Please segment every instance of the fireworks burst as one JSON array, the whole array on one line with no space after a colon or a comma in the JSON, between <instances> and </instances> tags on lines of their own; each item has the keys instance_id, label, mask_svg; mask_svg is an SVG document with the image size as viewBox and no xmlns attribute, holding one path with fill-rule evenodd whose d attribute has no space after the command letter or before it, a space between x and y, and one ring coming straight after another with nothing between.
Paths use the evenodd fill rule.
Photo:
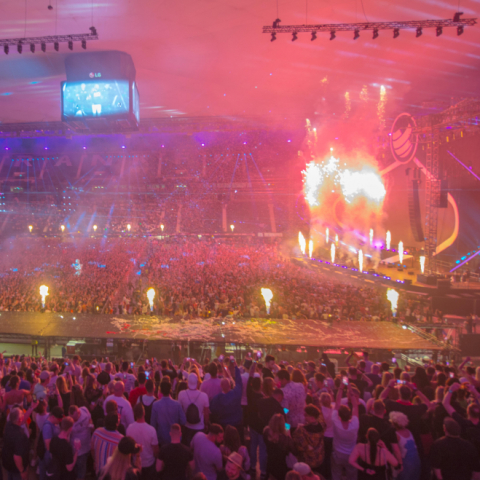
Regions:
<instances>
[{"instance_id":1,"label":"fireworks burst","mask_svg":"<svg viewBox=\"0 0 480 480\"><path fill-rule=\"evenodd\" d=\"M332 156L320 163L313 161L307 164L306 168L302 173L304 177L304 185L305 199L312 208L320 205L319 199L322 188L328 183L334 186L339 186L347 203L350 203L359 197L364 197L377 203L381 202L385 196L386 191L380 176L374 171L372 167L365 167L360 170L352 170L340 166L339 160Z\"/></svg>"}]
</instances>

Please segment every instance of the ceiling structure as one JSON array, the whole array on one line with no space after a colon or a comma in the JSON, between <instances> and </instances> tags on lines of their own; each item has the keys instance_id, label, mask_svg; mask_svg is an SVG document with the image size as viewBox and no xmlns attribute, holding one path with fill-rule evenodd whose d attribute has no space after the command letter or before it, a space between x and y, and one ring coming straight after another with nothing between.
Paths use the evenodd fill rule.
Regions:
<instances>
[{"instance_id":1,"label":"ceiling structure","mask_svg":"<svg viewBox=\"0 0 480 480\"><path fill-rule=\"evenodd\" d=\"M95 25L100 40L88 42L87 50L117 50L129 53L135 64L140 95L140 118L199 117L205 116L256 117L274 122L310 118L327 114L337 118L343 114L347 91L354 109L365 84L371 101L378 101L380 86L384 85L387 92L387 111L389 116L427 106L432 111L445 108L462 98L477 96L480 89L480 25L466 27L463 35L457 36L456 29L447 29L437 38L434 30L427 30L417 39L415 30L402 30L395 40L390 31L380 31L379 37L373 40L370 32L363 32L355 41L351 32L338 32L333 42L328 33L320 33L314 42L308 33L298 33L298 40L292 43L290 35L280 35L271 43L269 34L262 34L262 27L280 18L285 25L303 24L451 19L459 7L466 17L476 17L480 12L480 0L419 0L407 2L388 0L276 0L140 0L84 0L0 0L0 38L86 33ZM8 56L0 52L0 123L55 121L60 119L60 82L65 80L65 58L70 52L64 43L57 54L49 44L46 54L38 50L33 54L25 47L21 55L12 47ZM75 43L74 52L81 51L80 43Z\"/></svg>"}]
</instances>

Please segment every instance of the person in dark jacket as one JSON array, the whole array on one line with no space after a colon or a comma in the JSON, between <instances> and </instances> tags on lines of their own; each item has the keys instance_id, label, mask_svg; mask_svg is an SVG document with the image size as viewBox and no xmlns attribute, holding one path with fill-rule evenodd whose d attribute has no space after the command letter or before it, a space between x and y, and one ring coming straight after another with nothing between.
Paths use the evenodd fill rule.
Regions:
<instances>
[{"instance_id":1,"label":"person in dark jacket","mask_svg":"<svg viewBox=\"0 0 480 480\"><path fill-rule=\"evenodd\" d=\"M26 480L28 476L29 440L22 426L24 419L24 413L20 408L16 407L10 411L9 420L6 425L4 433L5 442L2 451L2 462L3 466L8 473L8 479Z\"/></svg>"},{"instance_id":2,"label":"person in dark jacket","mask_svg":"<svg viewBox=\"0 0 480 480\"><path fill-rule=\"evenodd\" d=\"M326 425L323 416L322 411L313 405L307 405L305 408L305 425L299 424L293 435L293 443L297 458L301 462L306 463L314 471L318 471L324 459L325 454L324 441L324 434Z\"/></svg>"},{"instance_id":3,"label":"person in dark jacket","mask_svg":"<svg viewBox=\"0 0 480 480\"><path fill-rule=\"evenodd\" d=\"M219 424L224 428L228 425L233 425L239 432L243 444L243 422L242 424L243 413L241 404L242 392L242 378L238 366L234 362L235 374L235 386L232 390L230 382L228 379L224 378L221 383L222 392L214 397L210 403L210 409L212 418L212 422Z\"/></svg>"}]
</instances>

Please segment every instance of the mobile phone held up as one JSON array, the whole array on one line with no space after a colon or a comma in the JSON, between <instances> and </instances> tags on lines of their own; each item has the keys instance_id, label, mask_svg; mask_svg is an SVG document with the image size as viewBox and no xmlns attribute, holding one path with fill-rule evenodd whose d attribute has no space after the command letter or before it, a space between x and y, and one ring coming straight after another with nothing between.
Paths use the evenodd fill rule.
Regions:
<instances>
[{"instance_id":1,"label":"mobile phone held up","mask_svg":"<svg viewBox=\"0 0 480 480\"><path fill-rule=\"evenodd\" d=\"M344 376L343 378L342 376L342 383L347 386L348 386L348 377Z\"/></svg>"}]
</instances>

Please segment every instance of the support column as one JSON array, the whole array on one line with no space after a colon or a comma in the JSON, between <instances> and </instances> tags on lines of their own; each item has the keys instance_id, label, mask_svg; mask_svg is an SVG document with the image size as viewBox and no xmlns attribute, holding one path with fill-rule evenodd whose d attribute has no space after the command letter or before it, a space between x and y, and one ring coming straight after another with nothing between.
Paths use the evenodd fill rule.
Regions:
<instances>
[{"instance_id":1,"label":"support column","mask_svg":"<svg viewBox=\"0 0 480 480\"><path fill-rule=\"evenodd\" d=\"M222 228L223 232L227 232L227 204L223 203L222 206Z\"/></svg>"},{"instance_id":2,"label":"support column","mask_svg":"<svg viewBox=\"0 0 480 480\"><path fill-rule=\"evenodd\" d=\"M272 233L276 233L276 224L275 220L274 207L272 203L269 203L268 205L271 228Z\"/></svg>"}]
</instances>

